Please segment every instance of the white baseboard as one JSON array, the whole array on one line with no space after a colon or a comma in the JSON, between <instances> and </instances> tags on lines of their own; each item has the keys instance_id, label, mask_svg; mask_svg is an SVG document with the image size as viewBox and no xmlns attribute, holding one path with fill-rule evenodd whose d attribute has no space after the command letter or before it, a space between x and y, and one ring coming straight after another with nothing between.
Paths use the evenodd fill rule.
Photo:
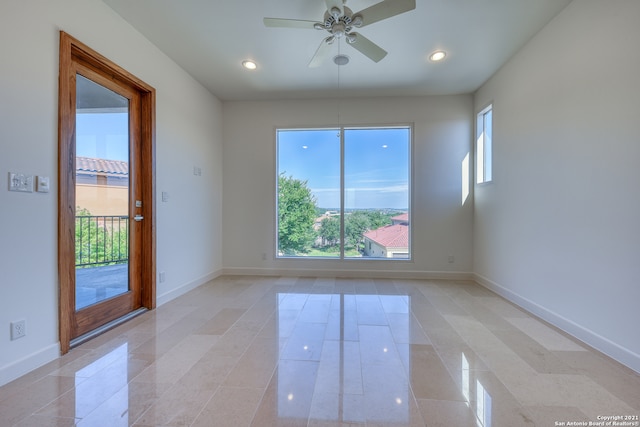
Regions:
<instances>
[{"instance_id":1,"label":"white baseboard","mask_svg":"<svg viewBox=\"0 0 640 427\"><path fill-rule=\"evenodd\" d=\"M640 373L640 356L632 351L576 323L571 320L540 305L478 274L474 274L475 281L490 290L546 321L579 340L635 371Z\"/></svg>"},{"instance_id":2,"label":"white baseboard","mask_svg":"<svg viewBox=\"0 0 640 427\"><path fill-rule=\"evenodd\" d=\"M469 272L422 271L392 270L377 270L331 269L287 268L276 269L266 268L223 268L222 275L259 276L309 277L328 277L351 278L376 278L395 279L415 279L434 280L438 279L449 280L474 280L474 275Z\"/></svg>"},{"instance_id":3,"label":"white baseboard","mask_svg":"<svg viewBox=\"0 0 640 427\"><path fill-rule=\"evenodd\" d=\"M0 368L0 386L4 385L56 359L60 356L60 347L59 343L55 343L44 348L10 364Z\"/></svg>"},{"instance_id":4,"label":"white baseboard","mask_svg":"<svg viewBox=\"0 0 640 427\"><path fill-rule=\"evenodd\" d=\"M217 270L197 279L187 283L177 288L171 290L161 295L157 295L156 300L156 305L159 306L164 304L194 289L218 277L222 274L221 270Z\"/></svg>"}]
</instances>

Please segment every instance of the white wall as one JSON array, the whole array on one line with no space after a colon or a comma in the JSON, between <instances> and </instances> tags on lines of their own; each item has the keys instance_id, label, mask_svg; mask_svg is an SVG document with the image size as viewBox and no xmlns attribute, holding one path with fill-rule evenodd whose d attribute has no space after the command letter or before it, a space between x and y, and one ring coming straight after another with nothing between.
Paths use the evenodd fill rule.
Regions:
<instances>
[{"instance_id":1,"label":"white wall","mask_svg":"<svg viewBox=\"0 0 640 427\"><path fill-rule=\"evenodd\" d=\"M640 189L638 177L640 102L640 2L633 0L580 0L573 2L531 41L475 94L476 112L490 101L494 102L494 183L475 188L474 270L482 282L640 372L640 332L638 317L640 297Z\"/></svg>"},{"instance_id":2,"label":"white wall","mask_svg":"<svg viewBox=\"0 0 640 427\"><path fill-rule=\"evenodd\" d=\"M27 0L0 2L0 157L0 385L58 356L57 205L57 143L58 53L59 31L63 29L157 89L157 189L170 192L170 201L163 204L158 196L157 215L158 271L166 271L166 282L157 285L158 301L163 302L217 274L222 267L221 244L222 154L221 103L99 0ZM49 194L8 192L8 171L50 176L52 185ZM14 341L9 340L9 322L26 318L28 336ZM201 167L202 176L193 176L193 166Z\"/></svg>"},{"instance_id":3,"label":"white wall","mask_svg":"<svg viewBox=\"0 0 640 427\"><path fill-rule=\"evenodd\" d=\"M225 102L223 107L224 129L224 249L223 262L226 273L265 274L294 273L301 269L307 274L367 274L420 277L433 276L461 277L472 270L472 205L470 197L462 206L462 161L469 151L472 138L472 99L470 95L462 96L335 100L293 100L253 102ZM275 259L275 128L282 126L292 127L337 125L339 108L341 124L395 124L414 123L412 228L413 232L413 262L388 262L368 260L291 260ZM448 263L448 255L455 255L455 264ZM266 261L260 258L266 252Z\"/></svg>"}]
</instances>

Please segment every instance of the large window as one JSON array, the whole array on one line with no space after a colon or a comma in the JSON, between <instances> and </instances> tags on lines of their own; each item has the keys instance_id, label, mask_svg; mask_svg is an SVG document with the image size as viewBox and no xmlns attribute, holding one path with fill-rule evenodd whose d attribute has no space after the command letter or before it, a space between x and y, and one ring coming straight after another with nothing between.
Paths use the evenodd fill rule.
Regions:
<instances>
[{"instance_id":1,"label":"large window","mask_svg":"<svg viewBox=\"0 0 640 427\"><path fill-rule=\"evenodd\" d=\"M476 134L476 183L483 183L492 181L492 104L485 108L477 115Z\"/></svg>"},{"instance_id":2,"label":"large window","mask_svg":"<svg viewBox=\"0 0 640 427\"><path fill-rule=\"evenodd\" d=\"M351 127L312 129L277 129L277 251L278 257L315 257L348 258L410 259L410 166L411 128L407 126L391 127Z\"/></svg>"}]
</instances>

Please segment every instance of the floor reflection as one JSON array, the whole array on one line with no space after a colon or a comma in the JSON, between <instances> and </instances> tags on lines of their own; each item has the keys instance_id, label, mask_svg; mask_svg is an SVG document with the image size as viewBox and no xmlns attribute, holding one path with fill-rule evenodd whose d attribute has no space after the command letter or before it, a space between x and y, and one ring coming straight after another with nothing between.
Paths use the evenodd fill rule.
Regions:
<instances>
[{"instance_id":1,"label":"floor reflection","mask_svg":"<svg viewBox=\"0 0 640 427\"><path fill-rule=\"evenodd\" d=\"M409 295L360 295L279 293L277 306L278 338L287 342L280 353L277 371L277 418L305 420L310 416L317 420L350 423L364 423L368 421L405 424L409 418L410 387L408 371L411 367L409 343L401 338L410 336ZM388 316L393 316L394 326L392 330Z\"/></svg>"},{"instance_id":2,"label":"floor reflection","mask_svg":"<svg viewBox=\"0 0 640 427\"><path fill-rule=\"evenodd\" d=\"M491 396L486 390L478 379L476 382L476 414L478 419L480 423L483 427L491 427L491 419L492 421L491 412L492 414Z\"/></svg>"},{"instance_id":3,"label":"floor reflection","mask_svg":"<svg viewBox=\"0 0 640 427\"><path fill-rule=\"evenodd\" d=\"M93 411L108 401L108 425L116 427L131 425L134 420L130 420L128 416L129 409L128 344L125 343L118 347L76 372L75 377L76 384L75 391L75 410L74 417L83 419L80 425L96 425L96 422L107 422L105 418L98 418L99 413Z\"/></svg>"},{"instance_id":4,"label":"floor reflection","mask_svg":"<svg viewBox=\"0 0 640 427\"><path fill-rule=\"evenodd\" d=\"M461 372L462 382L461 386L463 395L468 405L472 405L475 400L475 406L474 410L476 415L476 419L478 427L492 427L492 400L491 396L480 380L476 378L474 383L474 375L471 369L467 357L463 351L461 354Z\"/></svg>"},{"instance_id":5,"label":"floor reflection","mask_svg":"<svg viewBox=\"0 0 640 427\"><path fill-rule=\"evenodd\" d=\"M394 427L449 425L458 427L547 426L558 420L588 421L607 411L632 414L640 408L637 392L640 380L626 369L589 350L475 285L462 283L436 283L425 281L345 280L318 278L259 278L236 277L217 279L73 349L68 355L0 388L0 426L140 426L185 425L194 427L265 426L310 427Z\"/></svg>"}]
</instances>

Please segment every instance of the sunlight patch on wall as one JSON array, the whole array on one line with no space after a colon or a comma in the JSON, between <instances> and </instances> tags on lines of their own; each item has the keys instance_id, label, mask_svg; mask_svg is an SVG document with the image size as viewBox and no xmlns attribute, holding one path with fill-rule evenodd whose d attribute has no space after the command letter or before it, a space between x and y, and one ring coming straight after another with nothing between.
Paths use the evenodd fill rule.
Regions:
<instances>
[{"instance_id":1,"label":"sunlight patch on wall","mask_svg":"<svg viewBox=\"0 0 640 427\"><path fill-rule=\"evenodd\" d=\"M461 186L462 200L462 205L464 205L470 193L470 186L469 182L470 174L469 154L468 152L462 161L461 170L461 175L462 182Z\"/></svg>"}]
</instances>

